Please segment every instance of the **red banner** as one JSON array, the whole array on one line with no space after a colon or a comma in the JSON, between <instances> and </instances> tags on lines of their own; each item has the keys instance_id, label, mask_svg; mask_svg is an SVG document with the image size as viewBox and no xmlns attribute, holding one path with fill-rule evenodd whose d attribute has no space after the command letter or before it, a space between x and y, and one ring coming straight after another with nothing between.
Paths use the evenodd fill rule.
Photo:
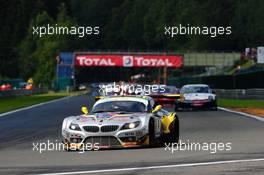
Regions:
<instances>
[{"instance_id":1,"label":"red banner","mask_svg":"<svg viewBox=\"0 0 264 175\"><path fill-rule=\"evenodd\" d=\"M107 67L111 66L122 67L173 67L177 68L182 66L183 58L181 55L150 55L152 54L146 55L135 55L111 54L107 55L103 54L101 55L86 54L84 55L76 55L75 58L75 65L78 66L92 66Z\"/></svg>"}]
</instances>

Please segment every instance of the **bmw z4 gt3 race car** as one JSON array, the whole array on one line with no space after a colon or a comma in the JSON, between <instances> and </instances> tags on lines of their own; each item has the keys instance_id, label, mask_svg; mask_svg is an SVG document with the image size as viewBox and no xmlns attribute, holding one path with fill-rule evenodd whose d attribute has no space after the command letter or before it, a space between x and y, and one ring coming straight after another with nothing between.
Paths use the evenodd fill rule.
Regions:
<instances>
[{"instance_id":1,"label":"bmw z4 gt3 race car","mask_svg":"<svg viewBox=\"0 0 264 175\"><path fill-rule=\"evenodd\" d=\"M175 101L175 111L177 111L187 109L199 109L203 108L213 110L217 110L217 103L216 96L213 92L211 88L207 85L203 84L189 84L191 85L186 85L181 88L180 93L180 98Z\"/></svg>"},{"instance_id":2,"label":"bmw z4 gt3 race car","mask_svg":"<svg viewBox=\"0 0 264 175\"><path fill-rule=\"evenodd\" d=\"M73 146L74 148L82 146L87 143L96 144L100 148L114 148L146 146L154 147L159 145L163 142L170 142L177 143L179 139L179 121L176 113L171 113L163 109L160 105L156 106L154 101L151 97L145 96L114 96L110 97L106 97L99 100L94 104L90 114L85 106L81 108L84 114L77 116L72 116L68 117L63 120L62 129L63 142L69 149Z\"/></svg>"}]
</instances>

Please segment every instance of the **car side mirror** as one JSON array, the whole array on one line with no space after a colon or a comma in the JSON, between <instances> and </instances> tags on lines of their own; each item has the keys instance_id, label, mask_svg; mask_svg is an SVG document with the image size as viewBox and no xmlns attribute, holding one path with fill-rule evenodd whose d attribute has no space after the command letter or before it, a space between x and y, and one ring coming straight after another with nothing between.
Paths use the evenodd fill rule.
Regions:
<instances>
[{"instance_id":1,"label":"car side mirror","mask_svg":"<svg viewBox=\"0 0 264 175\"><path fill-rule=\"evenodd\" d=\"M163 117L163 113L161 111L157 111L156 115L160 117Z\"/></svg>"},{"instance_id":2,"label":"car side mirror","mask_svg":"<svg viewBox=\"0 0 264 175\"><path fill-rule=\"evenodd\" d=\"M157 105L154 109L153 111L152 109L152 113L154 113L160 110L162 107L161 105Z\"/></svg>"},{"instance_id":3,"label":"car side mirror","mask_svg":"<svg viewBox=\"0 0 264 175\"><path fill-rule=\"evenodd\" d=\"M88 108L84 106L81 108L81 110L86 116L88 113Z\"/></svg>"}]
</instances>

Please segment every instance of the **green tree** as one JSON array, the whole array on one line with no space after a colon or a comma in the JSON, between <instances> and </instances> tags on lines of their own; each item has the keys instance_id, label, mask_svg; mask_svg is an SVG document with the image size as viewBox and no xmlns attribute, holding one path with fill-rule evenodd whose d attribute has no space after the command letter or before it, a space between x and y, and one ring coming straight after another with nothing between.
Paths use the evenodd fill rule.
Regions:
<instances>
[{"instance_id":1,"label":"green tree","mask_svg":"<svg viewBox=\"0 0 264 175\"><path fill-rule=\"evenodd\" d=\"M49 16L47 12L42 12L36 16L33 20L30 26L27 38L21 43L20 48L21 73L25 79L30 77L34 77L34 81L38 84L44 85L46 86L50 86L55 77L56 60L56 56L62 51L66 51L70 50L75 40L76 36L64 35L45 35L41 37L32 34L33 30L33 27L40 26L46 26L48 25L53 26L57 25L58 26L68 27L75 26L75 24L71 18L67 15L67 11L65 6L63 3L56 18L58 19L53 19Z\"/></svg>"}]
</instances>

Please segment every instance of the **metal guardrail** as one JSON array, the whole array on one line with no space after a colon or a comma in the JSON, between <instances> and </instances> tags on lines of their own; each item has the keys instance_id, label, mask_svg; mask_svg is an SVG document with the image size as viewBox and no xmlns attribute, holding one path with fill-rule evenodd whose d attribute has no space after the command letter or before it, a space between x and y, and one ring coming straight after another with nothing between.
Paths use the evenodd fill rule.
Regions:
<instances>
[{"instance_id":1,"label":"metal guardrail","mask_svg":"<svg viewBox=\"0 0 264 175\"><path fill-rule=\"evenodd\" d=\"M236 99L253 99L264 100L264 89L215 89L216 94L218 98Z\"/></svg>"},{"instance_id":2,"label":"metal guardrail","mask_svg":"<svg viewBox=\"0 0 264 175\"><path fill-rule=\"evenodd\" d=\"M33 90L17 89L12 90L8 90L0 91L0 98L3 97L8 97L17 96L26 95L39 94L46 93L48 92L48 88L34 88Z\"/></svg>"}]
</instances>

